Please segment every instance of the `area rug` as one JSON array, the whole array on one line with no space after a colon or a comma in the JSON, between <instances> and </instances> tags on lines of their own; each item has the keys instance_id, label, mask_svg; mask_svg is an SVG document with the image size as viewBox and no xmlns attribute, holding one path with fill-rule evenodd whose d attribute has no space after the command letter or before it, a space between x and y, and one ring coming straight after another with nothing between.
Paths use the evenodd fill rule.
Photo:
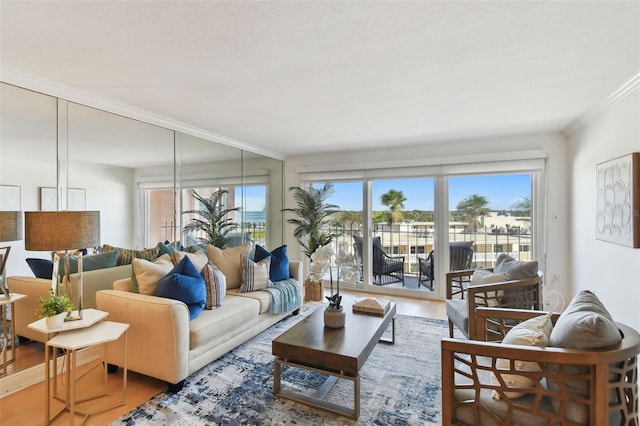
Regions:
<instances>
[{"instance_id":1,"label":"area rug","mask_svg":"<svg viewBox=\"0 0 640 426\"><path fill-rule=\"evenodd\" d=\"M122 417L111 425L354 425L424 425L441 423L441 384L440 339L448 335L447 322L400 315L396 319L396 345L377 344L361 371L360 393L361 399L361 414L357 421L345 417L273 396L273 356L271 352L271 341L303 318L321 304L317 302L311 306L306 305L301 315L287 318L187 378L183 389L177 394L161 393ZM286 367L282 376L287 385L303 390L318 389L327 376ZM331 401L349 405L353 400L353 385L351 381L339 380L326 397Z\"/></svg>"}]
</instances>

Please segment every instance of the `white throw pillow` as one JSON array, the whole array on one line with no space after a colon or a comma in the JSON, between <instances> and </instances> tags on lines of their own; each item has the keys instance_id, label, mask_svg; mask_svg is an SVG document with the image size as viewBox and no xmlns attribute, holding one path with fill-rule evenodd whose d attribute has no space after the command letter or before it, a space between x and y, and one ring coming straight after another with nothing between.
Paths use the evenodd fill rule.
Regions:
<instances>
[{"instance_id":1,"label":"white throw pillow","mask_svg":"<svg viewBox=\"0 0 640 426\"><path fill-rule=\"evenodd\" d=\"M136 258L132 259L132 267L138 284L139 294L155 295L157 285L160 279L173 269L174 265L169 254L165 254L152 261Z\"/></svg>"},{"instance_id":2,"label":"white throw pillow","mask_svg":"<svg viewBox=\"0 0 640 426\"><path fill-rule=\"evenodd\" d=\"M489 284L502 282L507 281L507 277L506 273L495 273L483 268L479 268L474 271L470 281L469 285L472 286L484 284ZM504 292L500 291L495 294L495 298L489 299L487 300L487 304L489 307L498 306L500 302L496 299L503 297L503 293ZM485 300L476 296L476 305L485 305Z\"/></svg>"},{"instance_id":3,"label":"white throw pillow","mask_svg":"<svg viewBox=\"0 0 640 426\"><path fill-rule=\"evenodd\" d=\"M535 317L518 324L507 333L502 342L504 344L544 347L548 346L550 336L552 329L551 314L547 314ZM502 380L506 383L507 387L522 388L527 387L531 387L535 384L529 377L515 374L500 374ZM515 370L520 371L541 371L537 362L530 362L517 360L513 362ZM508 370L510 367L510 360L501 358L496 361L497 370ZM519 398L526 395L526 392L504 392L508 398L513 399ZM492 373L491 378L492 383L497 385L500 384L496 376ZM494 390L491 395L495 400L500 400L500 394Z\"/></svg>"},{"instance_id":4,"label":"white throw pillow","mask_svg":"<svg viewBox=\"0 0 640 426\"><path fill-rule=\"evenodd\" d=\"M240 289L241 293L260 290L272 284L269 277L269 273L271 261L271 257L267 257L258 262L254 262L247 256L241 254L242 274L242 283Z\"/></svg>"},{"instance_id":5,"label":"white throw pillow","mask_svg":"<svg viewBox=\"0 0 640 426\"><path fill-rule=\"evenodd\" d=\"M251 248L251 244L247 243L240 246L224 249L224 250L211 245L206 246L207 255L214 265L224 273L227 281L227 289L232 289L239 288L242 282L241 263L241 255L249 256Z\"/></svg>"}]
</instances>

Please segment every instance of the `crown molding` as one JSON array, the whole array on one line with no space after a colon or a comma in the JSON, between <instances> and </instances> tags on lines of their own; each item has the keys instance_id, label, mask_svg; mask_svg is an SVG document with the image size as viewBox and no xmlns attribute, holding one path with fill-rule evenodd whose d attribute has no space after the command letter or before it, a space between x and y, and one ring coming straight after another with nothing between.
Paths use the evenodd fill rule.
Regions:
<instances>
[{"instance_id":1,"label":"crown molding","mask_svg":"<svg viewBox=\"0 0 640 426\"><path fill-rule=\"evenodd\" d=\"M0 81L29 90L87 106L171 130L180 132L214 142L248 151L257 154L284 161L284 156L280 153L267 151L238 140L213 132L156 114L80 90L5 67L0 67Z\"/></svg>"},{"instance_id":2,"label":"crown molding","mask_svg":"<svg viewBox=\"0 0 640 426\"><path fill-rule=\"evenodd\" d=\"M591 108L567 125L562 131L565 135L569 136L574 134L579 131L598 116L601 112L610 106L622 100L634 92L640 89L640 71L632 76L601 102Z\"/></svg>"}]
</instances>

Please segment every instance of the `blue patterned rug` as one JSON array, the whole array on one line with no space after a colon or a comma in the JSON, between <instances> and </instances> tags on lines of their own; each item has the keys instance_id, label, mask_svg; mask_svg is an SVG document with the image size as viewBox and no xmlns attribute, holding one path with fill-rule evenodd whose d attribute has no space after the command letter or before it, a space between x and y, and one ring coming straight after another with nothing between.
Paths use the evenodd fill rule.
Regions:
<instances>
[{"instance_id":1,"label":"blue patterned rug","mask_svg":"<svg viewBox=\"0 0 640 426\"><path fill-rule=\"evenodd\" d=\"M321 305L319 301L306 304L300 315L287 318L187 378L183 389L177 394L161 393L116 421L113 425L383 425L420 425L441 424L440 339L448 335L447 322L400 315L396 319L396 345L378 344L361 370L361 414L357 421L280 398L274 399L272 392L273 380L273 356L271 352L271 341ZM318 389L327 376L285 367L282 378L288 385L302 390ZM340 379L327 395L328 400L344 404L353 400L353 384Z\"/></svg>"}]
</instances>

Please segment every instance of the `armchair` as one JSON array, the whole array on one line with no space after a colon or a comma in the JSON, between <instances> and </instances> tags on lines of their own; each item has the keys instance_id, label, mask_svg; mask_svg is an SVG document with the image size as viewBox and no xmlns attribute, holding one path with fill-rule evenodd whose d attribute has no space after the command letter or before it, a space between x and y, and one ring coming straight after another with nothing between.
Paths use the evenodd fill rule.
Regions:
<instances>
[{"instance_id":1,"label":"armchair","mask_svg":"<svg viewBox=\"0 0 640 426\"><path fill-rule=\"evenodd\" d=\"M473 260L473 241L459 241L455 242L451 242L449 247L450 271L466 270L471 268ZM419 269L419 276L418 278L419 284L424 284L428 281L430 290L433 291L435 254L433 249L426 258L418 257ZM464 288L468 283L468 276L462 276L454 278L454 294L462 293Z\"/></svg>"},{"instance_id":2,"label":"armchair","mask_svg":"<svg viewBox=\"0 0 640 426\"><path fill-rule=\"evenodd\" d=\"M499 343L515 325L547 313L538 311L486 308L478 308L476 312L480 341L445 338L441 340L442 371L443 424L452 425L550 425L638 425L637 355L640 351L640 336L637 331L622 324L616 323L622 339L618 344L600 349L569 349L549 346L543 347ZM506 374L525 376L534 384L516 388L505 381L496 381L495 377ZM525 395L518 397L505 397L514 389L521 390ZM525 362L539 367L525 370L517 368ZM551 382L564 383L564 386L549 388ZM550 317L554 327L559 315L555 314ZM502 395L500 399L495 399L495 394ZM578 383L581 390L576 393Z\"/></svg>"},{"instance_id":3,"label":"armchair","mask_svg":"<svg viewBox=\"0 0 640 426\"><path fill-rule=\"evenodd\" d=\"M373 284L378 285L384 285L401 282L404 287L404 256L390 256L385 253L381 245L380 237L373 237ZM354 236L354 247L357 256L361 264L363 257L363 238L359 236Z\"/></svg>"},{"instance_id":4,"label":"armchair","mask_svg":"<svg viewBox=\"0 0 640 426\"><path fill-rule=\"evenodd\" d=\"M476 340L480 338L476 312L479 307L507 308L541 310L541 273L535 277L476 285L470 285L465 288L460 289L459 283L462 279L469 282L475 270L464 270L447 273L446 278L446 295L445 306L449 324L449 335L453 338L454 324L467 338Z\"/></svg>"}]
</instances>

